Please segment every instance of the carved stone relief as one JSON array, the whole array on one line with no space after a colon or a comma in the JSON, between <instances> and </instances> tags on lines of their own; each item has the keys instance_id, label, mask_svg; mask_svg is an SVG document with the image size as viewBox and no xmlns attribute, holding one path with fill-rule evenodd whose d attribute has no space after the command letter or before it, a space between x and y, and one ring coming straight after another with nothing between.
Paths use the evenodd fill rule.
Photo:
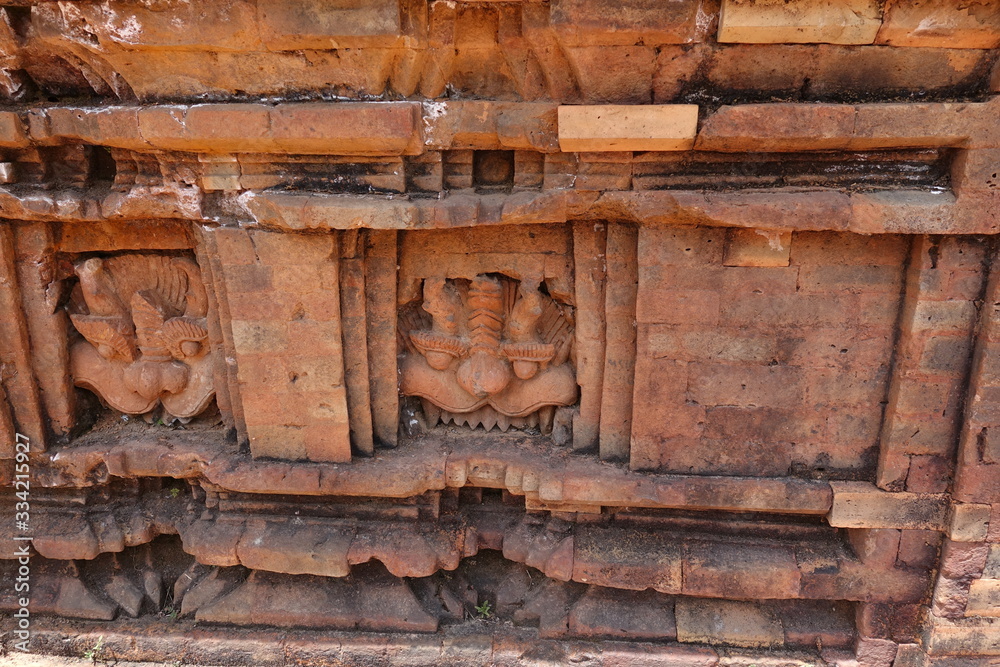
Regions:
<instances>
[{"instance_id":1,"label":"carved stone relief","mask_svg":"<svg viewBox=\"0 0 1000 667\"><path fill-rule=\"evenodd\" d=\"M149 414L161 404L168 416L187 419L197 415L208 406L214 395L214 390L206 324L207 296L197 264L188 258L143 254L124 254L109 258L91 258L80 261L73 268L80 281L72 293L69 310L73 325L83 338L72 345L70 353L71 372L76 385L94 391L112 408L128 414Z\"/></svg>"},{"instance_id":2,"label":"carved stone relief","mask_svg":"<svg viewBox=\"0 0 1000 667\"><path fill-rule=\"evenodd\" d=\"M536 427L549 431L555 406L569 406L577 400L577 385L570 359L574 331L571 309L548 296L540 279L527 277L519 281L500 274L480 274L471 279L449 279L439 276L423 280L422 301L404 305L399 322L407 353L401 363L401 394L420 397L429 425L452 422L459 425L483 426L487 431L498 425L500 429Z\"/></svg>"}]
</instances>

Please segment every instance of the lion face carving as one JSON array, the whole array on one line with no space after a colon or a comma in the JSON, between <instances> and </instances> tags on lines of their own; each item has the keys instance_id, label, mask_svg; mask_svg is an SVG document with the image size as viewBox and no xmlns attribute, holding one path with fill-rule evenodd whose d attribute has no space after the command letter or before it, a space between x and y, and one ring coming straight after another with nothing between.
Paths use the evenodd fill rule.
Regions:
<instances>
[{"instance_id":1,"label":"lion face carving","mask_svg":"<svg viewBox=\"0 0 1000 667\"><path fill-rule=\"evenodd\" d=\"M541 291L539 279L525 279L519 282L504 276L481 274L470 280L451 280L439 277L424 279L422 308L412 308L400 318L409 353L401 363L401 390L404 395L421 397L428 420L483 426L488 430L498 424L504 431L510 426L539 426L538 412L575 403L577 396L575 377L569 358L573 337L573 325L566 308Z\"/></svg>"},{"instance_id":2,"label":"lion face carving","mask_svg":"<svg viewBox=\"0 0 1000 667\"><path fill-rule=\"evenodd\" d=\"M71 371L76 385L92 390L114 409L130 414L148 414L161 404L169 415L183 419L195 416L207 407L214 395L206 324L207 296L197 263L187 258L140 254L128 254L105 259L92 257L76 264L74 270L79 279L69 307L71 321L83 338L72 346L70 354Z\"/></svg>"}]
</instances>

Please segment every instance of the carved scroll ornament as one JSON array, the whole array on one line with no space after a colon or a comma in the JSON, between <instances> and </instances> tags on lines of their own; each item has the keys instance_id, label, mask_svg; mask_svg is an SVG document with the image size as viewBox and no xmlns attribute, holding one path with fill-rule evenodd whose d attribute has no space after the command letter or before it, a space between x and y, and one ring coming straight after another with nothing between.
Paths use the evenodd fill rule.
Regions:
<instances>
[{"instance_id":1,"label":"carved scroll ornament","mask_svg":"<svg viewBox=\"0 0 1000 667\"><path fill-rule=\"evenodd\" d=\"M573 404L578 396L575 375L569 359L573 336L572 322L565 309L540 290L540 280L525 279L519 283L504 276L478 275L472 280L448 280L442 277L424 279L422 309L401 320L411 326L404 336L411 352L401 363L401 393L422 398L426 415L432 423L449 421L483 427L538 426L538 411Z\"/></svg>"},{"instance_id":2,"label":"carved scroll ornament","mask_svg":"<svg viewBox=\"0 0 1000 667\"><path fill-rule=\"evenodd\" d=\"M79 280L69 307L72 323L83 337L72 346L70 356L71 371L76 385L94 391L112 408L128 414L147 414L161 404L167 414L184 419L195 416L208 406L214 395L206 322L207 296L197 264L191 259L156 255L128 254L105 259L91 258L77 263L74 268Z\"/></svg>"}]
</instances>

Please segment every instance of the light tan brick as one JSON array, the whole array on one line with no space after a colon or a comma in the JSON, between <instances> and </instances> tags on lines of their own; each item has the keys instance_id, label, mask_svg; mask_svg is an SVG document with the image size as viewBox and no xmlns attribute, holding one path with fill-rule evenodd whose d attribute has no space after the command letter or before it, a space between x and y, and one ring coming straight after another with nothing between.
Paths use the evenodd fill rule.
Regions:
<instances>
[{"instance_id":1,"label":"light tan brick","mask_svg":"<svg viewBox=\"0 0 1000 667\"><path fill-rule=\"evenodd\" d=\"M718 35L718 41L724 43L736 42L765 44L792 43L873 44L881 24L880 3L876 0L801 0L791 3L780 0L723 0L721 10Z\"/></svg>"},{"instance_id":2,"label":"light tan brick","mask_svg":"<svg viewBox=\"0 0 1000 667\"><path fill-rule=\"evenodd\" d=\"M582 105L577 106L560 106L558 110L560 148L564 151L614 151L655 150L670 151L691 149L697 132L698 105Z\"/></svg>"},{"instance_id":3,"label":"light tan brick","mask_svg":"<svg viewBox=\"0 0 1000 667\"><path fill-rule=\"evenodd\" d=\"M953 504L948 534L951 539L958 542L981 542L986 540L990 523L991 505L969 503Z\"/></svg>"},{"instance_id":4,"label":"light tan brick","mask_svg":"<svg viewBox=\"0 0 1000 667\"><path fill-rule=\"evenodd\" d=\"M28 145L28 139L26 135L25 129L18 115L13 112L5 111L0 114L0 146L11 148L23 147Z\"/></svg>"},{"instance_id":5,"label":"light tan brick","mask_svg":"<svg viewBox=\"0 0 1000 667\"><path fill-rule=\"evenodd\" d=\"M829 482L834 492L833 504L828 520L831 526L849 528L891 528L941 530L945 525L947 513L947 499L940 495L905 493L891 493L880 490L872 484L864 482Z\"/></svg>"},{"instance_id":6,"label":"light tan brick","mask_svg":"<svg viewBox=\"0 0 1000 667\"><path fill-rule=\"evenodd\" d=\"M790 232L774 232L765 230L745 229L733 229L728 232L723 265L733 267L785 267L789 265L789 260L792 236Z\"/></svg>"},{"instance_id":7,"label":"light tan brick","mask_svg":"<svg viewBox=\"0 0 1000 667\"><path fill-rule=\"evenodd\" d=\"M971 582L968 605L966 611L966 616L1000 616L1000 579L979 579Z\"/></svg>"},{"instance_id":8,"label":"light tan brick","mask_svg":"<svg viewBox=\"0 0 1000 667\"><path fill-rule=\"evenodd\" d=\"M883 23L875 43L906 47L924 47L989 49L1000 45L1000 14L990 2L956 2L952 0L889 0L885 6Z\"/></svg>"},{"instance_id":9,"label":"light tan brick","mask_svg":"<svg viewBox=\"0 0 1000 667\"><path fill-rule=\"evenodd\" d=\"M398 0L367 0L363 2L341 2L331 3L324 0L261 0L258 5L259 26L262 40L269 50L284 51L394 45L401 34L401 21Z\"/></svg>"}]
</instances>

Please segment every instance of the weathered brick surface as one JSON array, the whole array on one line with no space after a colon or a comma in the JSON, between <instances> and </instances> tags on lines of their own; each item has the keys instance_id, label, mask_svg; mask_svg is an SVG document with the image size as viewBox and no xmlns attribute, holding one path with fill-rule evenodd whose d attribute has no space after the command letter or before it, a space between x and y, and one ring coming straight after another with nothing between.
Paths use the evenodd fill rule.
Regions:
<instances>
[{"instance_id":1,"label":"weathered brick surface","mask_svg":"<svg viewBox=\"0 0 1000 667\"><path fill-rule=\"evenodd\" d=\"M21 120L15 112L5 111L0 116L0 145L7 147L20 147L28 145L28 138Z\"/></svg>"},{"instance_id":2,"label":"weathered brick surface","mask_svg":"<svg viewBox=\"0 0 1000 667\"><path fill-rule=\"evenodd\" d=\"M645 106L619 105L575 105L559 107L559 145L564 152L585 151L684 150L693 147L697 129L698 109L697 105L667 105ZM634 70L634 65L630 62L627 67Z\"/></svg>"},{"instance_id":3,"label":"weathered brick surface","mask_svg":"<svg viewBox=\"0 0 1000 667\"><path fill-rule=\"evenodd\" d=\"M985 3L957 3L946 0L925 0L921 2L907 2L903 0L892 0L886 3L882 24L875 43L897 46L961 48L995 48L1000 42L1000 17Z\"/></svg>"},{"instance_id":4,"label":"weathered brick surface","mask_svg":"<svg viewBox=\"0 0 1000 667\"><path fill-rule=\"evenodd\" d=\"M261 634L258 655L216 629L166 630L222 664L328 661L392 664L797 665L966 667L998 653L1000 591L1000 379L996 330L1000 285L990 236L1000 231L997 27L991 3L936 0L672 0L514 2L259 0L205 4L17 1L0 16L0 146L0 439L22 430L59 453L34 452L41 509L34 544L40 555L81 561L40 587L38 610L94 618L137 614L164 600L160 573L133 583L121 550L171 532L203 563L239 568L231 578L207 575L199 594L184 593L181 614L237 625L287 624L369 631L435 631L440 617L463 622L482 601L496 602L543 639L527 648L500 632L449 632L429 641L346 634L336 646L299 633ZM577 329L571 363L581 399L557 412L555 434L400 430L397 308L419 308L420 282L446 265L457 274L544 275L545 287ZM103 416L91 433L64 364L73 263L80 255L193 250L209 290L207 326L220 419L167 431ZM498 550L520 568L494 600L487 591L496 572L466 574L477 550ZM114 647L128 657L163 657L161 634L114 635ZM513 175L501 185L483 181L483 157L513 161ZM394 578L359 577L375 558ZM91 564L115 568L115 579L97 585ZM673 640L727 645L719 650L672 646ZM802 657L768 649L807 648ZM3 459L0 483L14 468Z\"/></svg>"},{"instance_id":5,"label":"weathered brick surface","mask_svg":"<svg viewBox=\"0 0 1000 667\"><path fill-rule=\"evenodd\" d=\"M948 534L950 539L957 542L982 542L986 540L989 533L989 527L991 523L991 513L992 509L990 505L980 504L962 503L953 505Z\"/></svg>"},{"instance_id":6,"label":"weathered brick surface","mask_svg":"<svg viewBox=\"0 0 1000 667\"><path fill-rule=\"evenodd\" d=\"M642 592L621 594L597 587L592 587L571 607L568 619L569 632L576 636L611 638L619 637L628 639L639 638L654 640L676 640L677 631L670 599L652 592Z\"/></svg>"},{"instance_id":7,"label":"weathered brick surface","mask_svg":"<svg viewBox=\"0 0 1000 667\"><path fill-rule=\"evenodd\" d=\"M892 528L922 530L943 530L947 523L948 511L948 500L943 494L926 495L904 492L893 493L885 492L866 482L837 482L830 482L834 492L832 507L827 519L833 526L851 528Z\"/></svg>"},{"instance_id":8,"label":"weathered brick surface","mask_svg":"<svg viewBox=\"0 0 1000 667\"><path fill-rule=\"evenodd\" d=\"M271 151L278 153L335 153L343 155L396 155L420 152L419 129L416 123L419 106L411 103L380 104L286 104L273 105L247 104L215 104L131 107L104 109L66 107L34 110L28 115L30 136L38 142L51 144L69 139L138 150L160 149L198 151L208 153Z\"/></svg>"},{"instance_id":9,"label":"weathered brick surface","mask_svg":"<svg viewBox=\"0 0 1000 667\"><path fill-rule=\"evenodd\" d=\"M900 324L900 336L882 431L879 465L878 482L882 488L941 493L947 489L950 472L946 464L955 448L960 411L968 372L967 355L956 353L969 348L976 318L975 299L981 288L985 247L978 238L956 238L916 237L912 247Z\"/></svg>"},{"instance_id":10,"label":"weathered brick surface","mask_svg":"<svg viewBox=\"0 0 1000 667\"><path fill-rule=\"evenodd\" d=\"M559 0L553 3L550 21L560 42L567 46L633 45L640 40L650 46L665 44L683 44L704 39L704 27L698 22L698 13L704 11L702 0L685 0L677 3L665 4L643 0L628 0L611 8L593 0Z\"/></svg>"},{"instance_id":11,"label":"weathered brick surface","mask_svg":"<svg viewBox=\"0 0 1000 667\"><path fill-rule=\"evenodd\" d=\"M997 366L1000 350L997 341L1000 336L1000 311L995 304L1000 302L1000 273L992 271L986 286L973 359L964 424L960 436L954 494L957 502L996 504L1000 499L1000 486L997 481L1000 446L997 441L997 420L1000 416L997 406L1000 395L1000 373ZM995 261L991 254L990 261Z\"/></svg>"},{"instance_id":12,"label":"weathered brick surface","mask_svg":"<svg viewBox=\"0 0 1000 667\"><path fill-rule=\"evenodd\" d=\"M55 235L53 228L43 223L14 226L12 242L18 261L16 267L17 281L22 303L16 312L23 311L24 322L30 342L31 370L37 380L41 406L47 416L49 428L57 435L68 435L76 422L75 406L76 398L72 379L67 371L69 364L69 339L64 333L69 325L67 313L50 302L49 288L56 276ZM29 370L22 365L18 370L23 372Z\"/></svg>"},{"instance_id":13,"label":"weathered brick surface","mask_svg":"<svg viewBox=\"0 0 1000 667\"><path fill-rule=\"evenodd\" d=\"M1000 616L1000 579L978 579L970 582L969 601L965 614L972 616Z\"/></svg>"},{"instance_id":14,"label":"weathered brick surface","mask_svg":"<svg viewBox=\"0 0 1000 667\"><path fill-rule=\"evenodd\" d=\"M226 288L232 338L245 422L251 450L255 456L318 461L349 461L350 451L341 333L337 242L333 236L306 236L242 230L221 229L216 232Z\"/></svg>"},{"instance_id":15,"label":"weathered brick surface","mask_svg":"<svg viewBox=\"0 0 1000 667\"><path fill-rule=\"evenodd\" d=\"M901 279L899 264L905 242L897 236L875 239L832 234L792 234L788 267L724 267L725 230L681 226L664 231L640 230L637 317L639 326L632 453L632 468L708 473L781 475L806 470L835 476L870 470L880 416L875 406L884 397Z\"/></svg>"},{"instance_id":16,"label":"weathered brick surface","mask_svg":"<svg viewBox=\"0 0 1000 667\"><path fill-rule=\"evenodd\" d=\"M2 402L6 404L6 426L9 436L2 450L5 458L13 457L15 419L20 431L32 441L32 450L44 449L46 431L38 387L33 377L27 323L22 313L21 293L18 284L16 261L13 242L13 229L9 226L0 226L0 311L12 314L0 319L0 334L5 342L0 348L0 363L6 370L1 380L6 395Z\"/></svg>"}]
</instances>

